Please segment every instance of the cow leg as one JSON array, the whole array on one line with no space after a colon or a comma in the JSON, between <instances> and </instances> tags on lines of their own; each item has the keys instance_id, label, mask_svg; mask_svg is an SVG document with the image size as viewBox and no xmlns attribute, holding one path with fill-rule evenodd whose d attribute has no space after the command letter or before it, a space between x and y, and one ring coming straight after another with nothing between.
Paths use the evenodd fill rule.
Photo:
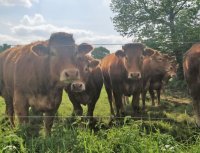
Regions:
<instances>
[{"instance_id":1,"label":"cow leg","mask_svg":"<svg viewBox=\"0 0 200 153\"><path fill-rule=\"evenodd\" d=\"M133 114L137 114L138 113L140 108L139 107L140 92L135 92L133 95L132 100L132 104Z\"/></svg>"},{"instance_id":2,"label":"cow leg","mask_svg":"<svg viewBox=\"0 0 200 153\"><path fill-rule=\"evenodd\" d=\"M158 105L160 105L160 97L161 89L157 89L159 90L156 90L157 94Z\"/></svg>"},{"instance_id":3,"label":"cow leg","mask_svg":"<svg viewBox=\"0 0 200 153\"><path fill-rule=\"evenodd\" d=\"M7 97L6 99L5 97L6 109L6 113L9 118L9 120L11 124L12 127L15 127L14 120L14 114L13 99L11 97Z\"/></svg>"},{"instance_id":4,"label":"cow leg","mask_svg":"<svg viewBox=\"0 0 200 153\"><path fill-rule=\"evenodd\" d=\"M75 95L72 94L74 93L68 93L69 98L72 103L73 107L72 117L73 116L82 116L83 114L83 110L80 104L81 103L79 103L74 99Z\"/></svg>"},{"instance_id":5,"label":"cow leg","mask_svg":"<svg viewBox=\"0 0 200 153\"><path fill-rule=\"evenodd\" d=\"M113 95L115 100L116 110L116 116L119 117L123 116L124 118L125 113L124 108L122 102L122 94L121 94L117 92L113 91Z\"/></svg>"},{"instance_id":6,"label":"cow leg","mask_svg":"<svg viewBox=\"0 0 200 153\"><path fill-rule=\"evenodd\" d=\"M82 116L83 114L83 107L82 109L81 105L76 105L78 106L74 106L74 110L73 111L72 116Z\"/></svg>"},{"instance_id":7,"label":"cow leg","mask_svg":"<svg viewBox=\"0 0 200 153\"><path fill-rule=\"evenodd\" d=\"M193 104L193 107L196 120L196 122L199 128L200 126L200 98L193 98L193 102L192 100Z\"/></svg>"},{"instance_id":8,"label":"cow leg","mask_svg":"<svg viewBox=\"0 0 200 153\"><path fill-rule=\"evenodd\" d=\"M128 105L130 102L129 101L129 97L128 96L124 96L123 94L122 99L122 101L124 106Z\"/></svg>"},{"instance_id":9,"label":"cow leg","mask_svg":"<svg viewBox=\"0 0 200 153\"><path fill-rule=\"evenodd\" d=\"M151 98L152 102L152 106L155 106L155 103L154 98L155 100L155 95L153 89L149 89L149 91Z\"/></svg>"},{"instance_id":10,"label":"cow leg","mask_svg":"<svg viewBox=\"0 0 200 153\"><path fill-rule=\"evenodd\" d=\"M95 121L93 117L93 115L94 109L97 101L96 97L93 101L92 99L92 102L88 104L88 108L87 115L89 118L90 125L92 125L96 123L93 121Z\"/></svg>"},{"instance_id":11,"label":"cow leg","mask_svg":"<svg viewBox=\"0 0 200 153\"><path fill-rule=\"evenodd\" d=\"M52 111L48 112L46 112L44 118L45 132L45 136L50 136L51 134L51 129L53 125L53 124L55 113L54 111L50 112Z\"/></svg>"},{"instance_id":12,"label":"cow leg","mask_svg":"<svg viewBox=\"0 0 200 153\"><path fill-rule=\"evenodd\" d=\"M113 99L114 101L112 92L111 88L110 88L106 86L105 87L108 97L110 107L110 111L112 116L115 116L115 113L113 107Z\"/></svg>"},{"instance_id":13,"label":"cow leg","mask_svg":"<svg viewBox=\"0 0 200 153\"><path fill-rule=\"evenodd\" d=\"M145 108L145 103L147 90L143 90L145 91L142 91L142 105L143 103L142 109L144 112Z\"/></svg>"},{"instance_id":14,"label":"cow leg","mask_svg":"<svg viewBox=\"0 0 200 153\"><path fill-rule=\"evenodd\" d=\"M16 113L18 117L19 121L20 124L24 124L28 123L28 113L29 109L28 111L29 108L27 99L20 93L16 91L14 93L14 110Z\"/></svg>"}]
</instances>

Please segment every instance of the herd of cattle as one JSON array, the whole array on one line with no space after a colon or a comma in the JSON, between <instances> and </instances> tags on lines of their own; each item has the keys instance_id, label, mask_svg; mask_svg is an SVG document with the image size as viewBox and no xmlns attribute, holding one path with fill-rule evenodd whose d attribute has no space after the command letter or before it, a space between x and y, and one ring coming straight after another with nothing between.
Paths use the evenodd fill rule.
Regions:
<instances>
[{"instance_id":1,"label":"herd of cattle","mask_svg":"<svg viewBox=\"0 0 200 153\"><path fill-rule=\"evenodd\" d=\"M122 99L126 96L132 96L132 106L133 112L139 112L139 105L140 93L142 97L143 104L142 109L145 109L145 101L147 90L151 94L152 105L155 105L154 101L155 97L154 92L156 90L159 105L160 101L160 92L163 85L167 83L169 79L175 77L178 66L176 58L160 52L150 48L146 48L142 43L129 43L122 46L122 50L117 51L104 57L101 61L94 59L88 54L94 49L90 44L84 43L77 45L73 39L73 35L63 32L59 32L51 35L49 40L36 42L22 46L18 46L8 49L0 54L0 95L5 99L6 107L6 113L9 117L12 126L15 126L14 121L14 115L17 114L20 124L24 124L28 123L29 108L33 109L33 114L37 115L42 112L47 117L44 117L45 128L46 134L50 134L51 128L53 124L54 116L58 109L62 99L63 88L64 89L73 105L73 115L82 115L83 111L81 104L88 105L87 116L92 117L95 106L100 94L103 85L104 83L110 106L110 111L113 116L120 117L125 115L124 103ZM199 76L200 66L200 44L197 44L186 53L184 60L184 69L186 78L194 100L195 111L200 117L200 105L199 101L200 97L198 93L200 89L200 80ZM114 103L116 109L112 108ZM200 118L198 122L200 125Z\"/></svg>"}]
</instances>

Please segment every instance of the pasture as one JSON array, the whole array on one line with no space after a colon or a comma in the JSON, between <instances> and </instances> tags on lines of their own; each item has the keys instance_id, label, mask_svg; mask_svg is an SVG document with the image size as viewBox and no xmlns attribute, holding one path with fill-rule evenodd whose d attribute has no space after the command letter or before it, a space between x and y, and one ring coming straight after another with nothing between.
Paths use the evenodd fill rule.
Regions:
<instances>
[{"instance_id":1,"label":"pasture","mask_svg":"<svg viewBox=\"0 0 200 153\"><path fill-rule=\"evenodd\" d=\"M4 114L5 108L5 104L3 99L0 99L0 152L38 152L45 153L43 152L54 153L58 152L60 153L73 152L77 153L84 152L88 153L99 152L111 153L118 152L137 152L141 153L170 152L187 152L197 153L200 149L200 136L199 131L194 122L192 106L188 103L191 101L186 94L173 90L166 89L164 94L162 94L161 101L161 106L152 107L148 94L147 103L147 107L146 111L135 118L131 119L130 116L125 117L120 123L121 124L114 122L111 126L109 123L109 114L110 116L109 105L105 90L103 89L94 111L94 116L97 117L98 122L95 129L91 131L88 127L88 123L83 121L78 117L75 119L70 119L69 117L72 111L72 106L65 93L53 127L51 137L45 137L43 129L40 130L39 136L30 135L30 133L24 132L28 129L34 129L34 127L24 127L12 129L10 128L9 123ZM130 107L127 105L127 111L131 111ZM84 105L84 114L87 109Z\"/></svg>"}]
</instances>

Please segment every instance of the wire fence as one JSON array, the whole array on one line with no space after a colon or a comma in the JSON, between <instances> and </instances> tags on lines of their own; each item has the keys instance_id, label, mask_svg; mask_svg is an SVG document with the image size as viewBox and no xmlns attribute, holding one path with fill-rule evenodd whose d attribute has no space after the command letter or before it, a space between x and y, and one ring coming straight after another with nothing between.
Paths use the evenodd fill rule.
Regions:
<instances>
[{"instance_id":1,"label":"wire fence","mask_svg":"<svg viewBox=\"0 0 200 153\"><path fill-rule=\"evenodd\" d=\"M106 116L78 116L66 115L62 116L58 115L53 116L39 115L32 115L28 116L20 116L20 118L54 118L61 119L76 118L85 118L92 119L90 118L101 119L125 119L146 120L160 120L171 121L176 119L165 117L152 117L155 115L150 116L152 115L146 116L132 116L128 115L123 117L111 116L113 115L109 116L110 115ZM0 118L7 118L12 116L2 115Z\"/></svg>"},{"instance_id":2,"label":"wire fence","mask_svg":"<svg viewBox=\"0 0 200 153\"><path fill-rule=\"evenodd\" d=\"M89 43L90 45L97 46L118 46L126 44L126 43ZM184 43L188 44L192 44L199 43L200 41L200 40L198 41L181 41L177 42L167 41L162 42L164 45L164 43L175 44L186 44ZM18 46L22 46L27 44L8 44L13 47ZM60 46L75 46L73 45L57 45ZM156 41L153 43L159 43L161 42L156 42ZM130 42L126 42L128 43ZM1 45L3 45L2 43Z\"/></svg>"}]
</instances>

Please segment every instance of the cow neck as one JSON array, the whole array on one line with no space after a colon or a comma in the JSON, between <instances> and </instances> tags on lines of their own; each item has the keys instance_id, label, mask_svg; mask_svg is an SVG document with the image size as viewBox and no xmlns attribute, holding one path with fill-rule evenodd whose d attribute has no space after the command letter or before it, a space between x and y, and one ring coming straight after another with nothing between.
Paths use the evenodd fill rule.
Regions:
<instances>
[{"instance_id":1,"label":"cow neck","mask_svg":"<svg viewBox=\"0 0 200 153\"><path fill-rule=\"evenodd\" d=\"M144 62L143 60L142 72L142 76L143 80L146 79L148 79L149 78L151 73L152 73L152 66L151 62L150 57L145 57Z\"/></svg>"},{"instance_id":2,"label":"cow neck","mask_svg":"<svg viewBox=\"0 0 200 153\"><path fill-rule=\"evenodd\" d=\"M50 69L50 62L51 60L49 56L46 60L45 58L45 61L42 70L43 68L43 73L45 73L45 77L42 77L41 80L42 84L47 91L52 89L56 87L56 83L59 81L53 79L51 76Z\"/></svg>"}]
</instances>

